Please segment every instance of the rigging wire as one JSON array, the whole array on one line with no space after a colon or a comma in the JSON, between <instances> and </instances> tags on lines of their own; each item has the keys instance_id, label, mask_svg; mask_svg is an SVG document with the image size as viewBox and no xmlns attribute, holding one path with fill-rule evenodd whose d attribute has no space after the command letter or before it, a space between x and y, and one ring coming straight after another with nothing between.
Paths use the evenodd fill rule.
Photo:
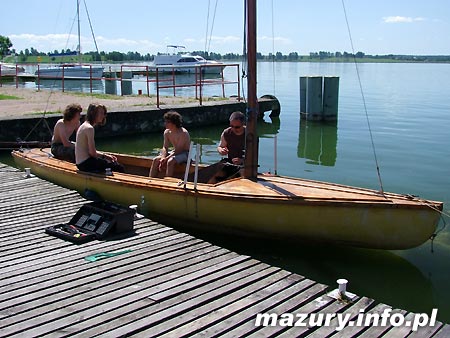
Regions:
<instances>
[{"instance_id":1,"label":"rigging wire","mask_svg":"<svg viewBox=\"0 0 450 338\"><path fill-rule=\"evenodd\" d=\"M207 49L208 34L209 28L209 24L210 8L210 0L208 0L207 18L206 22L205 39L205 43L204 50L206 53Z\"/></svg>"},{"instance_id":2,"label":"rigging wire","mask_svg":"<svg viewBox=\"0 0 450 338\"><path fill-rule=\"evenodd\" d=\"M212 36L214 25L217 10L218 0L216 0L212 20L211 27L209 26L210 10L211 5L210 0L208 0L207 22L206 26L205 41L205 46L204 48L205 54L209 54L211 41L212 40Z\"/></svg>"},{"instance_id":3,"label":"rigging wire","mask_svg":"<svg viewBox=\"0 0 450 338\"><path fill-rule=\"evenodd\" d=\"M384 191L380 171L379 165L376 152L372 131L366 103L363 89L359 71L358 64L356 60L355 51L353 42L350 28L345 5L344 0L341 0L343 8L345 18L351 46L353 57L354 63L356 70L359 85L361 93L367 123L370 136L373 153L376 166L377 173L380 186L380 192L384 195Z\"/></svg>"},{"instance_id":4,"label":"rigging wire","mask_svg":"<svg viewBox=\"0 0 450 338\"><path fill-rule=\"evenodd\" d=\"M272 32L272 61L273 91L273 95L277 94L276 93L276 82L275 61L275 38L274 17L274 1L272 0L271 2L271 6ZM275 133L274 138L274 174L276 175L278 174L277 169L277 133Z\"/></svg>"},{"instance_id":5,"label":"rigging wire","mask_svg":"<svg viewBox=\"0 0 450 338\"><path fill-rule=\"evenodd\" d=\"M247 0L244 0L244 8L243 13L244 11L243 30L243 48L241 64L242 71L241 80L240 78L241 83L242 97L244 103L247 103L244 85L245 80L247 77L247 69L248 65L246 61L247 61ZM244 112L245 118L245 124L247 125L249 113L249 109L247 106L245 113ZM247 142L245 142L244 149L244 164L247 152ZM247 128L245 128L245 140L247 140Z\"/></svg>"},{"instance_id":6,"label":"rigging wire","mask_svg":"<svg viewBox=\"0 0 450 338\"><path fill-rule=\"evenodd\" d=\"M242 72L241 79L241 86L243 101L246 102L246 97L244 85L244 81L247 77L247 66L248 66L246 62L247 58L247 0L245 0L244 3L244 18L243 23L244 21L243 34L243 47L241 65Z\"/></svg>"},{"instance_id":7,"label":"rigging wire","mask_svg":"<svg viewBox=\"0 0 450 338\"><path fill-rule=\"evenodd\" d=\"M92 24L89 13L86 2L86 0L83 0L85 7L86 13L90 27L91 32L96 49L96 51L98 55L100 54L99 51L98 46L96 41L94 32ZM80 55L81 53L81 46L79 47L80 51ZM100 64L102 64L101 57L100 59Z\"/></svg>"},{"instance_id":8,"label":"rigging wire","mask_svg":"<svg viewBox=\"0 0 450 338\"><path fill-rule=\"evenodd\" d=\"M275 62L275 38L274 19L274 1L272 0L271 2L271 6L272 18L271 16L272 22L272 58L273 86L273 95L277 94L276 93L276 81Z\"/></svg>"},{"instance_id":9,"label":"rigging wire","mask_svg":"<svg viewBox=\"0 0 450 338\"><path fill-rule=\"evenodd\" d=\"M56 86L56 79L53 79L52 84L51 82L49 94L47 98L46 103L43 114L41 118L28 133L25 137L23 141L27 141L30 136L33 132L38 126L41 122L43 123L49 132L52 137L53 135L53 131L50 127L45 117L46 117L50 99L53 93ZM70 30L66 40L65 49L62 51L67 50L67 49L75 21L76 17L75 17L72 22ZM62 6L62 2L61 1L61 5L57 13L57 18L56 22L58 21L60 14ZM55 26L56 28L56 23Z\"/></svg>"},{"instance_id":10,"label":"rigging wire","mask_svg":"<svg viewBox=\"0 0 450 338\"><path fill-rule=\"evenodd\" d=\"M210 47L212 36L214 25L216 14L218 2L218 0L216 0L214 11L211 27L211 29L209 39L207 52L209 53L210 49Z\"/></svg>"},{"instance_id":11,"label":"rigging wire","mask_svg":"<svg viewBox=\"0 0 450 338\"><path fill-rule=\"evenodd\" d=\"M47 112L49 104L50 99L54 91L56 84L57 79L53 79L53 82L47 99L45 108L43 114L41 118L25 137L24 141L26 141L28 138L37 127L41 121L42 121L48 130L53 137L53 131L50 127L46 119L45 119ZM87 1L83 0L86 12L90 26L91 31L95 45L97 53L99 54L98 46L95 37L92 24L90 18L86 2ZM64 50L67 50L69 42L70 37L75 23L75 17L72 23L71 28L68 36ZM78 49L78 53L81 54L81 47L79 44ZM80 0L77 0L77 12L78 10ZM79 11L76 16L79 17Z\"/></svg>"}]
</instances>

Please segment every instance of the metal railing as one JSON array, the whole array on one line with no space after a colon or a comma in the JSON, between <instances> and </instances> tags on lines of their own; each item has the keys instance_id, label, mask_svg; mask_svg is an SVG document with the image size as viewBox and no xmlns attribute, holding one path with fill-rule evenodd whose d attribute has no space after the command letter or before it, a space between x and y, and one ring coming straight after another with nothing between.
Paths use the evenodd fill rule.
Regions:
<instances>
[{"instance_id":1,"label":"metal railing","mask_svg":"<svg viewBox=\"0 0 450 338\"><path fill-rule=\"evenodd\" d=\"M74 67L74 64L64 64L58 65L61 71L55 70L57 76L45 76L41 75L42 64L36 63L29 64L16 64L16 73L7 77L15 77L15 87L19 88L19 78L32 78L36 81L37 91L41 90L43 80L48 80L61 81L61 89L63 93L66 88L65 81L70 80L84 80L89 81L89 90L92 94L94 81L104 80L105 84L109 81L118 81L122 84L127 81L134 82L145 82L146 88L146 95L150 97L150 83L155 83L156 88L157 106L159 109L161 102L160 100L161 96L160 91L164 89L173 89L173 97L177 96L177 89L182 88L195 87L195 99L199 100L199 104L203 105L203 95L205 86L221 86L222 90L222 97L225 97L225 85L236 85L236 98L240 102L240 83L239 79L240 71L240 64L231 64L184 66L156 66L125 64L120 65L120 76L117 78L117 71L110 69L109 74L114 73L114 77L106 76L108 72L103 71L102 77L93 77L93 64L83 64L80 66L89 67L89 77L67 77L68 69ZM194 74L194 83L181 83L177 82L177 76L184 73ZM224 67L236 69L236 76L235 80L226 80L224 76ZM34 74L20 73L24 66L30 66L37 70ZM221 67L217 77L210 77L210 67L214 68ZM125 71L131 69L131 78L124 78L123 75ZM140 79L133 78L136 74L144 76ZM0 69L0 80L2 79L2 74ZM44 68L51 68L48 65ZM140 89L138 94L142 94ZM193 71L187 72L188 69ZM0 84L2 87L2 80Z\"/></svg>"},{"instance_id":2,"label":"metal railing","mask_svg":"<svg viewBox=\"0 0 450 338\"><path fill-rule=\"evenodd\" d=\"M230 84L237 84L237 94L236 96L239 102L241 99L240 94L239 68L239 64L228 64L224 65L208 65L186 66L156 66L156 85L157 105L158 109L160 105L160 90L173 88L173 96L176 96L176 89L186 87L195 87L195 99L199 100L199 104L202 105L203 101L203 87L206 85L222 85L222 96L225 97L225 85ZM176 75L186 70L187 69L194 69L195 81L194 83L184 84L176 84ZM225 67L236 67L236 81L225 80L223 72ZM220 77L214 78L206 78L208 68L216 68L221 66ZM169 73L171 77L161 78L161 74L163 75ZM168 82L171 84L163 84Z\"/></svg>"}]
</instances>

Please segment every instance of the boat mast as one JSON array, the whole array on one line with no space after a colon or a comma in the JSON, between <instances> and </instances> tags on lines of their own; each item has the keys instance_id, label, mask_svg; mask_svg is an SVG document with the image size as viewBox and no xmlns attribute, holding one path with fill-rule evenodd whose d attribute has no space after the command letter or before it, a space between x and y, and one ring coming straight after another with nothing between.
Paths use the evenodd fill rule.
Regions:
<instances>
[{"instance_id":1,"label":"boat mast","mask_svg":"<svg viewBox=\"0 0 450 338\"><path fill-rule=\"evenodd\" d=\"M80 64L82 63L81 54L81 39L80 22L80 12L79 14L80 6L80 0L77 0L77 15L78 33L78 46L77 50L79 62Z\"/></svg>"},{"instance_id":2,"label":"boat mast","mask_svg":"<svg viewBox=\"0 0 450 338\"><path fill-rule=\"evenodd\" d=\"M256 0L246 0L246 10L247 16L246 20L247 28L247 82L247 108L248 112L247 116L246 139L246 150L244 166L244 177L249 179L256 180L258 168L258 150L259 140L256 132L258 113L258 104L256 88L257 81L256 66L256 52L257 48L256 39L256 35L257 31L256 26Z\"/></svg>"}]
</instances>

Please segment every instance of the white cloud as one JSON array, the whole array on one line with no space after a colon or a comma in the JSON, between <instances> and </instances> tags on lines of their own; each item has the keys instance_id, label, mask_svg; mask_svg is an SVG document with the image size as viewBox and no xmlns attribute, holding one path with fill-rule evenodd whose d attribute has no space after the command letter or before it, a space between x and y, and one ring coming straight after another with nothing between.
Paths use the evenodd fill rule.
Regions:
<instances>
[{"instance_id":1,"label":"white cloud","mask_svg":"<svg viewBox=\"0 0 450 338\"><path fill-rule=\"evenodd\" d=\"M413 17L395 16L390 16L386 17L383 17L382 19L384 23L410 23L414 22L425 21L425 18L419 17L411 18Z\"/></svg>"},{"instance_id":2,"label":"white cloud","mask_svg":"<svg viewBox=\"0 0 450 338\"><path fill-rule=\"evenodd\" d=\"M45 35L27 34L9 35L13 44L13 48L19 51L32 47L41 52L52 52L55 50L69 49L76 50L78 43L77 36L73 34L49 34ZM133 51L137 51L143 54L149 53L151 54L160 49L161 45L152 42L148 40L135 40L123 38L110 39L105 37L99 36L96 39L99 50L108 52L113 51L119 51L124 52ZM96 49L93 39L82 36L81 41L82 52L95 51Z\"/></svg>"},{"instance_id":3,"label":"white cloud","mask_svg":"<svg viewBox=\"0 0 450 338\"><path fill-rule=\"evenodd\" d=\"M276 43L286 44L288 45L292 43L292 42L289 38L279 37L275 37L262 36L258 37L258 40L262 42L264 41L266 42L270 42L274 41Z\"/></svg>"}]
</instances>

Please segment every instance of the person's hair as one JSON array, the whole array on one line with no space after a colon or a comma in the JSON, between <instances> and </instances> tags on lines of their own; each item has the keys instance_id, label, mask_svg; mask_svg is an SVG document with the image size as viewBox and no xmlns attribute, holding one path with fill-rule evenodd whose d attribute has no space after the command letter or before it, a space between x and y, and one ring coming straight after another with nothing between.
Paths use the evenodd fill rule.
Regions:
<instances>
[{"instance_id":1,"label":"person's hair","mask_svg":"<svg viewBox=\"0 0 450 338\"><path fill-rule=\"evenodd\" d=\"M177 128L181 128L182 126L182 116L177 112L173 110L169 111L164 114L164 119L174 124Z\"/></svg>"},{"instance_id":2,"label":"person's hair","mask_svg":"<svg viewBox=\"0 0 450 338\"><path fill-rule=\"evenodd\" d=\"M241 122L243 125L245 122L245 116L242 112L238 111L234 111L230 116L229 120L230 122L233 121L237 120Z\"/></svg>"},{"instance_id":3,"label":"person's hair","mask_svg":"<svg viewBox=\"0 0 450 338\"><path fill-rule=\"evenodd\" d=\"M77 113L81 113L82 112L82 108L81 105L77 104L69 104L65 109L63 113L63 120L66 121L70 121L74 118Z\"/></svg>"},{"instance_id":4,"label":"person's hair","mask_svg":"<svg viewBox=\"0 0 450 338\"><path fill-rule=\"evenodd\" d=\"M90 124L94 124L96 120L97 115L100 109L103 109L106 115L107 111L107 109L105 105L101 104L90 104L87 111L86 115L86 119Z\"/></svg>"}]
</instances>

